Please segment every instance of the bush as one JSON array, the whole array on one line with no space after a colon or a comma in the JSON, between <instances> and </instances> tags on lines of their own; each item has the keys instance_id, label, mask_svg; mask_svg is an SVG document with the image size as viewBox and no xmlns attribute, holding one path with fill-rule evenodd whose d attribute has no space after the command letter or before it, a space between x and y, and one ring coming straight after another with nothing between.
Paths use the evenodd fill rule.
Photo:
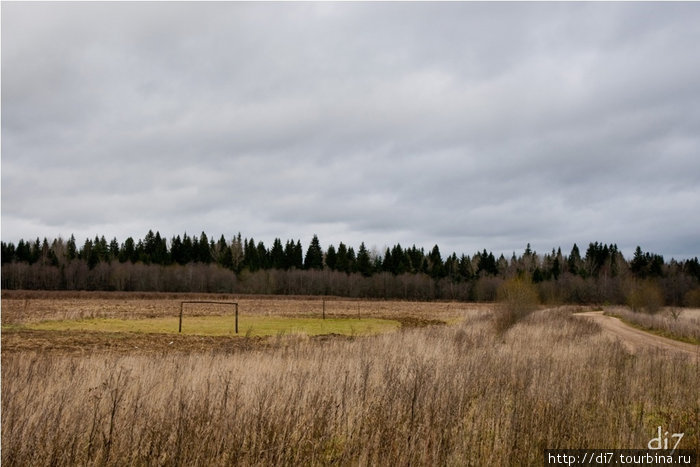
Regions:
<instances>
[{"instance_id":1,"label":"bush","mask_svg":"<svg viewBox=\"0 0 700 467\"><path fill-rule=\"evenodd\" d=\"M685 304L689 307L696 308L700 308L700 288L696 288L696 289L688 291L685 295Z\"/></svg>"},{"instance_id":2,"label":"bush","mask_svg":"<svg viewBox=\"0 0 700 467\"><path fill-rule=\"evenodd\" d=\"M663 305L663 297L660 289L654 282L646 281L645 282L637 283L633 286L627 297L627 303L634 312L644 312L650 314L655 314L659 312Z\"/></svg>"},{"instance_id":3,"label":"bush","mask_svg":"<svg viewBox=\"0 0 700 467\"><path fill-rule=\"evenodd\" d=\"M490 302L497 299L498 290L502 285L503 281L501 278L490 276L486 276L478 279L474 286L474 299L481 302L485 301Z\"/></svg>"},{"instance_id":4,"label":"bush","mask_svg":"<svg viewBox=\"0 0 700 467\"><path fill-rule=\"evenodd\" d=\"M497 296L499 304L496 311L495 318L496 331L500 333L504 332L536 309L539 302L537 291L533 284L528 280L517 278L505 281L498 289Z\"/></svg>"}]
</instances>

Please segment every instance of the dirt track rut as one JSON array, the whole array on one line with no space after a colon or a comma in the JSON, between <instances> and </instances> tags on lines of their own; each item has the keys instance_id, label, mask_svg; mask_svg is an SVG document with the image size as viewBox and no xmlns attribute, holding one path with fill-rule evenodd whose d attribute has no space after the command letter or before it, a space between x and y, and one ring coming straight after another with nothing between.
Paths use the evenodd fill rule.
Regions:
<instances>
[{"instance_id":1,"label":"dirt track rut","mask_svg":"<svg viewBox=\"0 0 700 467\"><path fill-rule=\"evenodd\" d=\"M600 324L604 332L619 339L630 351L634 352L640 349L647 348L654 348L671 352L679 352L692 356L696 356L700 355L700 346L674 340L652 334L635 328L623 323L620 319L610 316L604 315L603 312L588 312L578 313L574 316L584 317L592 320Z\"/></svg>"}]
</instances>

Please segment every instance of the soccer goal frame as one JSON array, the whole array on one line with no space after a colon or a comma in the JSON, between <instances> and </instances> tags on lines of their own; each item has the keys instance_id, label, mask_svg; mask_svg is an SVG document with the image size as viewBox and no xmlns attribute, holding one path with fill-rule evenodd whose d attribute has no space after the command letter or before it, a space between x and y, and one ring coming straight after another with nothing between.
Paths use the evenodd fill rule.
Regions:
<instances>
[{"instance_id":1,"label":"soccer goal frame","mask_svg":"<svg viewBox=\"0 0 700 467\"><path fill-rule=\"evenodd\" d=\"M184 301L181 301L180 305L179 322L179 326L178 333L182 333L182 326L184 307L185 304L206 304L229 305L233 305L235 308L235 333L238 334L238 314L239 316L238 304L237 302L225 301L194 300L193 300L188 300Z\"/></svg>"}]
</instances>

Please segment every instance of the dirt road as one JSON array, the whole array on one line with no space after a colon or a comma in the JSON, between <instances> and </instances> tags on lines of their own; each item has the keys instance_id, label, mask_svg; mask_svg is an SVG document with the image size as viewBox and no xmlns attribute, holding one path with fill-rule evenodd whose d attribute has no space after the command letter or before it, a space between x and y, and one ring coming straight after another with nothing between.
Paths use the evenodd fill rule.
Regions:
<instances>
[{"instance_id":1,"label":"dirt road","mask_svg":"<svg viewBox=\"0 0 700 467\"><path fill-rule=\"evenodd\" d=\"M682 342L670 339L639 330L624 323L619 319L611 316L607 316L600 312L586 312L574 314L575 316L584 317L592 320L600 324L604 332L620 340L626 348L633 352L643 348L655 348L671 352L680 352L693 356L700 355L700 346Z\"/></svg>"}]
</instances>

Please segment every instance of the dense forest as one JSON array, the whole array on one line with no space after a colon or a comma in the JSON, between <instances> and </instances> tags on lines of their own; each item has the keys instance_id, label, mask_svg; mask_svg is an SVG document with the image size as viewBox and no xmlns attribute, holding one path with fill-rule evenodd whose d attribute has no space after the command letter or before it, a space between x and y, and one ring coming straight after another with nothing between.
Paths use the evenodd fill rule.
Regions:
<instances>
[{"instance_id":1,"label":"dense forest","mask_svg":"<svg viewBox=\"0 0 700 467\"><path fill-rule=\"evenodd\" d=\"M522 277L535 283L543 303L626 303L631 295L641 288L659 296L664 304L676 306L700 306L700 266L698 259L665 262L662 256L637 248L632 258L626 259L615 244L590 243L583 253L575 243L566 256L559 248L543 254L532 251L529 244L521 255L496 257L485 249L470 256L453 254L443 257L437 244L428 252L414 246L405 248L398 244L382 252L368 249L363 242L357 249L341 242L323 249L316 235L305 250L300 241L275 239L271 247L239 235L228 241L223 235L216 241L202 232L199 236L179 235L168 240L150 230L143 239L127 238L122 244L115 238L108 242L104 236L86 240L79 247L74 237L28 241L20 240L17 244L2 242L2 288L9 289L91 290L323 295L424 300L446 299L488 301L494 300L500 283L512 277Z\"/></svg>"}]
</instances>

